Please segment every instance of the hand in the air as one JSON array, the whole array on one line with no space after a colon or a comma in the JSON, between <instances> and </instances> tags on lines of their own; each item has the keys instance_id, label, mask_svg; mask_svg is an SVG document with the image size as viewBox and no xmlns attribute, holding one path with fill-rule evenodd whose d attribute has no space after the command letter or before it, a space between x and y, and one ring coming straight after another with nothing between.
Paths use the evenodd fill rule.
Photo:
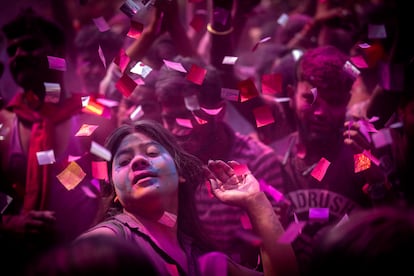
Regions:
<instances>
[{"instance_id":1,"label":"hand in the air","mask_svg":"<svg viewBox=\"0 0 414 276\"><path fill-rule=\"evenodd\" d=\"M247 200L250 196L260 192L260 185L256 178L252 175L250 171L242 175L236 175L234 170L235 166L240 165L234 161L225 162L221 160L215 160L217 161L210 160L208 164L209 173L209 178L213 194L220 200L225 203L242 207L245 206Z\"/></svg>"}]
</instances>

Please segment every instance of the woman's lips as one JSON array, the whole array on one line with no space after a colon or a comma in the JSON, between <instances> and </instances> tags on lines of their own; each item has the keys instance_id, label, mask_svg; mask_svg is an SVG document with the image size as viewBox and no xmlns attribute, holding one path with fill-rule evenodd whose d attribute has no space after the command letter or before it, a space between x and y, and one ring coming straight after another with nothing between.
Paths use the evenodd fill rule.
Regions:
<instances>
[{"instance_id":1,"label":"woman's lips","mask_svg":"<svg viewBox=\"0 0 414 276\"><path fill-rule=\"evenodd\" d=\"M153 184L155 181L155 179L157 176L158 175L152 172L141 172L143 173L136 174L133 179L134 186L135 185L137 185L141 187L146 187Z\"/></svg>"}]
</instances>

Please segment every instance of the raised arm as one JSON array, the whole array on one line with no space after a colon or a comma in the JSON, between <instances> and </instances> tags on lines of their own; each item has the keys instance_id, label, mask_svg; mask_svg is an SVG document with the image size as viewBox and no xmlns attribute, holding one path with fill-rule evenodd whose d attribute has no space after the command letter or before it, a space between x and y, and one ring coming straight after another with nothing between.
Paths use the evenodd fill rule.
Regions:
<instances>
[{"instance_id":1,"label":"raised arm","mask_svg":"<svg viewBox=\"0 0 414 276\"><path fill-rule=\"evenodd\" d=\"M284 232L283 226L277 217L273 209L271 204L264 193L260 191L260 187L256 178L249 172L242 175L236 175L234 169L239 163L232 161L227 163L223 161L209 161L208 167L210 171L210 181L213 193L218 199L227 204L238 206L244 209L247 213L250 219L254 232L262 239L261 250L261 254L264 272L265 275L298 275L299 271L293 249L290 245L277 243L277 240Z\"/></svg>"}]
</instances>

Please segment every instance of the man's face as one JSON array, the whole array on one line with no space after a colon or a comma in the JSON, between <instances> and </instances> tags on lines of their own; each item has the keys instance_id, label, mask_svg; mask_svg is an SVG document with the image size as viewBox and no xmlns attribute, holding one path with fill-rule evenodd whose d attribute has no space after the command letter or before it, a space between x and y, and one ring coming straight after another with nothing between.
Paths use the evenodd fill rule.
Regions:
<instances>
[{"instance_id":1,"label":"man's face","mask_svg":"<svg viewBox=\"0 0 414 276\"><path fill-rule=\"evenodd\" d=\"M78 54L77 59L77 73L81 80L83 89L83 93L85 93L88 95L99 94L99 87L100 83L105 76L106 70L101 59L99 58L98 51L95 52L86 52Z\"/></svg>"},{"instance_id":2,"label":"man's face","mask_svg":"<svg viewBox=\"0 0 414 276\"><path fill-rule=\"evenodd\" d=\"M136 119L150 119L162 123L161 111L161 107L156 97L153 89L143 86L142 86L135 89L133 93L128 97L123 97L120 102L117 113L117 117L118 125L125 123L130 123Z\"/></svg>"},{"instance_id":3,"label":"man's face","mask_svg":"<svg viewBox=\"0 0 414 276\"><path fill-rule=\"evenodd\" d=\"M165 129L166 127L175 136L180 144L189 152L197 156L205 150L204 148L213 134L214 136L214 125L215 127L214 117L207 115L201 110L190 112L185 105L184 98L178 96L171 100L161 103L162 109L162 116Z\"/></svg>"},{"instance_id":4,"label":"man's face","mask_svg":"<svg viewBox=\"0 0 414 276\"><path fill-rule=\"evenodd\" d=\"M335 91L315 91L311 84L305 81L303 82L299 82L294 97L294 101L293 101L295 113L298 121L298 128L301 133L301 136L309 141L316 142L324 142L329 141L341 135L345 117L347 101L341 100L335 96Z\"/></svg>"},{"instance_id":5,"label":"man's face","mask_svg":"<svg viewBox=\"0 0 414 276\"><path fill-rule=\"evenodd\" d=\"M7 41L7 52L9 59L9 65L10 71L16 83L23 88L30 89L34 87L38 87L48 80L50 73L47 57L49 55L54 56L52 47L47 39L40 35L26 35L18 38Z\"/></svg>"}]
</instances>

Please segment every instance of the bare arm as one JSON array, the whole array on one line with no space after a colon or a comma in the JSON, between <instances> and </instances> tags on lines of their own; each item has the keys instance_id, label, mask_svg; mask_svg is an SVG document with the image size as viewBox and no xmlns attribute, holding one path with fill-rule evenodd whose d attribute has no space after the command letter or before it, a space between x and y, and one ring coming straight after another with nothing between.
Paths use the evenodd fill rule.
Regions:
<instances>
[{"instance_id":1,"label":"bare arm","mask_svg":"<svg viewBox=\"0 0 414 276\"><path fill-rule=\"evenodd\" d=\"M220 161L210 161L208 166L211 172L216 178L210 180L214 195L220 200L225 203L238 206L246 210L251 222L254 231L262 239L261 251L264 273L266 275L298 275L299 272L294 251L290 245L277 243L278 238L284 233L283 227L276 215L271 204L263 192L260 191L260 187L256 178L249 172L241 176L235 174L233 167L238 163L231 161L227 163Z\"/></svg>"}]
</instances>

